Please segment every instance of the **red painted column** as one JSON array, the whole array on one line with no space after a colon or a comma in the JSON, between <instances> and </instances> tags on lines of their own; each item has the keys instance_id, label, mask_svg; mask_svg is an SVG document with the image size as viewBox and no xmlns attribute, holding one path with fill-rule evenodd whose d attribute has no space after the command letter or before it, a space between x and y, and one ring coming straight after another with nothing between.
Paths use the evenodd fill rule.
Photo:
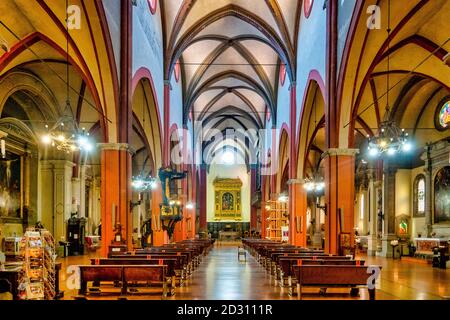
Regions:
<instances>
[{"instance_id":1,"label":"red painted column","mask_svg":"<svg viewBox=\"0 0 450 320\"><path fill-rule=\"evenodd\" d=\"M166 80L164 86L164 114L163 121L164 121L163 125L164 131L163 154L163 166L168 166L171 164L170 153L170 97L170 92L171 88L170 81Z\"/></svg>"},{"instance_id":2,"label":"red painted column","mask_svg":"<svg viewBox=\"0 0 450 320\"><path fill-rule=\"evenodd\" d=\"M295 189L294 195L295 195L294 201L295 207L295 215L294 222L291 227L292 231L292 243L298 246L307 247L307 238L306 240L307 230L306 216L307 206L307 194L302 184L295 184L291 186Z\"/></svg>"},{"instance_id":3,"label":"red painted column","mask_svg":"<svg viewBox=\"0 0 450 320\"><path fill-rule=\"evenodd\" d=\"M129 145L131 140L132 126L132 45L132 11L133 9L131 0L121 1L121 25L120 40L121 44L120 61L120 104L117 108L118 128L118 143L111 143L99 144L101 151L101 172L102 184L101 188L102 202L101 210L102 220L102 253L105 257L114 235L114 230L116 222L120 222L122 229L122 238L127 245L129 250L133 248L132 241L132 220L130 206L130 202L132 198L131 186L132 164L132 152ZM115 221L112 221L114 212L116 216Z\"/></svg>"},{"instance_id":4,"label":"red painted column","mask_svg":"<svg viewBox=\"0 0 450 320\"><path fill-rule=\"evenodd\" d=\"M335 254L339 253L339 235L342 231L350 233L351 243L353 243L354 235L354 204L355 188L354 184L355 174L355 158L356 150L352 149L330 149L326 152L325 165L325 183L326 181L325 201L327 208L327 214L325 220L325 252Z\"/></svg>"},{"instance_id":5,"label":"red painted column","mask_svg":"<svg viewBox=\"0 0 450 320\"><path fill-rule=\"evenodd\" d=\"M289 180L296 179L297 175L297 159L296 126L296 83L292 81L290 88L290 123L289 156ZM289 224L289 242L292 244L296 244L296 230L295 232L296 224L296 217L298 213L296 209L296 187L292 182L289 186L289 215L290 219Z\"/></svg>"},{"instance_id":6,"label":"red painted column","mask_svg":"<svg viewBox=\"0 0 450 320\"><path fill-rule=\"evenodd\" d=\"M270 190L269 199L272 200L276 200L275 196L278 191L277 188L277 172L279 169L278 162L279 164L279 158L278 160L279 153L278 151L279 147L277 139L277 134L278 130L276 128L272 128L272 140L271 159L271 163Z\"/></svg>"},{"instance_id":7,"label":"red painted column","mask_svg":"<svg viewBox=\"0 0 450 320\"><path fill-rule=\"evenodd\" d=\"M116 226L116 222L120 223L122 232L122 237L131 251L132 247L132 219L129 205L131 197L130 179L131 165L131 153L127 144L98 144L101 151L101 206L102 228L102 256L107 256L108 248L114 237L114 231Z\"/></svg>"},{"instance_id":8,"label":"red painted column","mask_svg":"<svg viewBox=\"0 0 450 320\"><path fill-rule=\"evenodd\" d=\"M255 193L256 191L256 180L257 174L256 169L257 171L256 165L251 165L250 173L251 183L250 187L251 191L252 198ZM255 206L251 205L250 218L250 231L252 230L256 230L257 224L257 209Z\"/></svg>"},{"instance_id":9,"label":"red painted column","mask_svg":"<svg viewBox=\"0 0 450 320\"><path fill-rule=\"evenodd\" d=\"M199 186L197 186L198 189L200 193L200 198L199 196L200 202L199 204L200 208L200 215L199 220L200 218L199 225L200 229L205 230L206 232L207 226L207 176L206 165L202 164L200 167L200 177Z\"/></svg>"},{"instance_id":10,"label":"red painted column","mask_svg":"<svg viewBox=\"0 0 450 320\"><path fill-rule=\"evenodd\" d=\"M266 234L267 223L266 221L267 215L266 208L267 202L266 191L267 193L266 186L266 182L265 180L269 177L265 176L264 175L263 180L261 186L261 192L262 196L261 205L261 238L265 240Z\"/></svg>"},{"instance_id":11,"label":"red painted column","mask_svg":"<svg viewBox=\"0 0 450 320\"><path fill-rule=\"evenodd\" d=\"M195 237L196 232L195 228L196 224L196 208L198 207L198 203L196 203L197 195L197 178L196 180L197 174L197 170L195 165L192 165L191 180L192 184L191 191L191 199L190 199L193 204L194 208L189 210L190 223L190 227L191 227L190 233L188 233L188 238L194 239Z\"/></svg>"},{"instance_id":12,"label":"red painted column","mask_svg":"<svg viewBox=\"0 0 450 320\"><path fill-rule=\"evenodd\" d=\"M162 229L162 224L160 218L160 204L162 201L162 187L159 183L158 186L155 190L152 190L152 220L153 242L153 246L161 246L167 242L167 232Z\"/></svg>"}]
</instances>

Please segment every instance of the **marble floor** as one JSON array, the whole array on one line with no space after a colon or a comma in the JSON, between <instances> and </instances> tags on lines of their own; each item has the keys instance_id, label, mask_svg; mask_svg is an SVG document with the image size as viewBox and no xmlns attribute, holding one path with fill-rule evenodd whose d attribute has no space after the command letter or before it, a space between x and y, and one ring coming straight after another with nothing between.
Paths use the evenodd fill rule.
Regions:
<instances>
[{"instance_id":1,"label":"marble floor","mask_svg":"<svg viewBox=\"0 0 450 320\"><path fill-rule=\"evenodd\" d=\"M274 279L247 253L247 262L238 262L237 249L237 243L217 243L199 267L191 276L184 287L177 288L175 297L166 298L177 300L276 300L280 299L291 300L297 298L288 296L287 290L274 285ZM445 270L433 268L429 264L403 260L361 256L369 265L382 265L382 270L377 283L377 300L435 300L448 299L450 295L450 269ZM60 287L64 292L64 299L73 299L77 294L77 290L69 290L66 285L66 272L68 265L89 264L89 257L96 257L95 253L89 253L91 255L71 257L60 259L63 264L60 279L61 283ZM311 288L304 291L303 299L368 299L368 292L364 289L360 290L360 296L356 298L350 298L348 289L328 289L326 296L318 296L318 289ZM162 299L159 294L129 296L128 299ZM91 299L117 299L118 297L95 297Z\"/></svg>"}]
</instances>

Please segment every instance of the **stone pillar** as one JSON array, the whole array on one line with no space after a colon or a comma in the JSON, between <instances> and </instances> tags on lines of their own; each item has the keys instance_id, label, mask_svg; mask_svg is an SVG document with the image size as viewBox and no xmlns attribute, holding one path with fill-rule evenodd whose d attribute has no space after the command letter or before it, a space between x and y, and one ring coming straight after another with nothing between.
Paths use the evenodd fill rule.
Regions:
<instances>
[{"instance_id":1,"label":"stone pillar","mask_svg":"<svg viewBox=\"0 0 450 320\"><path fill-rule=\"evenodd\" d=\"M98 143L101 154L101 189L102 233L102 252L103 256L107 256L108 247L113 240L116 221L121 223L122 231L122 238L126 243L130 251L132 248L132 219L130 209L130 205L132 197L131 188L131 183L132 169L131 164L133 151L130 145L123 143Z\"/></svg>"},{"instance_id":2,"label":"stone pillar","mask_svg":"<svg viewBox=\"0 0 450 320\"><path fill-rule=\"evenodd\" d=\"M325 221L325 252L335 254L339 252L339 235L342 231L350 233L350 240L353 245L354 241L354 210L355 188L355 154L360 151L356 149L338 149L330 148L324 153L325 167L325 202L327 213Z\"/></svg>"},{"instance_id":3,"label":"stone pillar","mask_svg":"<svg viewBox=\"0 0 450 320\"><path fill-rule=\"evenodd\" d=\"M322 232L321 228L320 223L321 210L317 208L315 204L311 205L309 203L311 212L311 217L314 221L314 222L311 227L313 228L311 242L313 247L314 247L318 248L322 246Z\"/></svg>"},{"instance_id":4,"label":"stone pillar","mask_svg":"<svg viewBox=\"0 0 450 320\"><path fill-rule=\"evenodd\" d=\"M392 247L390 244L391 240L397 239L395 232L395 220L396 216L395 207L395 185L397 168L394 167L387 162L385 162L383 182L383 211L382 218L383 216L382 227L383 231L382 236L382 250L378 255L385 257L392 257L393 255Z\"/></svg>"},{"instance_id":5,"label":"stone pillar","mask_svg":"<svg viewBox=\"0 0 450 320\"><path fill-rule=\"evenodd\" d=\"M432 203L433 199L432 195L433 185L433 165L431 157L432 146L428 144L425 148L426 151L422 157L423 160L425 160L425 168L424 173L425 171L425 230L424 230L427 237L431 237L433 221L432 212Z\"/></svg>"},{"instance_id":6,"label":"stone pillar","mask_svg":"<svg viewBox=\"0 0 450 320\"><path fill-rule=\"evenodd\" d=\"M368 231L369 235L368 238L368 256L375 256L378 249L378 232L377 228L378 218L378 193L381 187L381 181L377 181L376 174L373 169L369 169L368 175L369 179L369 183L368 190L369 198L367 202L368 206L369 219L368 220Z\"/></svg>"},{"instance_id":7,"label":"stone pillar","mask_svg":"<svg viewBox=\"0 0 450 320\"><path fill-rule=\"evenodd\" d=\"M41 177L42 190L46 190L45 192L41 192L41 200L42 224L52 232L56 241L63 239L66 239L66 223L71 214L72 194L72 189L71 180L74 163L64 160L42 160L40 164L41 172Z\"/></svg>"},{"instance_id":8,"label":"stone pillar","mask_svg":"<svg viewBox=\"0 0 450 320\"><path fill-rule=\"evenodd\" d=\"M132 223L132 239L133 243L138 244L140 244L140 239L141 235L140 232L141 220L141 216L145 207L145 205L144 196L139 197L139 193L137 192L133 192L132 197L132 199L133 203L137 204L138 203L140 199L142 199L141 203L138 205L134 206L133 210L131 211Z\"/></svg>"},{"instance_id":9,"label":"stone pillar","mask_svg":"<svg viewBox=\"0 0 450 320\"><path fill-rule=\"evenodd\" d=\"M71 182L72 188L72 200L71 213L77 213L79 218L80 216L81 218L80 210L81 206L80 205L80 200L81 196L80 189L80 178L76 177L72 177L72 184Z\"/></svg>"}]
</instances>

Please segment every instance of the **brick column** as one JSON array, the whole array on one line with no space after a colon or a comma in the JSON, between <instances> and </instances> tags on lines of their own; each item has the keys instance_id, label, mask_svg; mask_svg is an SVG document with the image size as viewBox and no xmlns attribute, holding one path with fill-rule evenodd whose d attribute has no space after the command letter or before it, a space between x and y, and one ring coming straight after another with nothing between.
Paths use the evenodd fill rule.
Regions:
<instances>
[{"instance_id":1,"label":"brick column","mask_svg":"<svg viewBox=\"0 0 450 320\"><path fill-rule=\"evenodd\" d=\"M106 256L110 244L114 237L114 230L116 221L120 222L122 229L122 237L125 241L130 251L132 248L132 220L130 208L130 201L132 198L131 185L132 166L131 168L133 150L128 144L120 143L101 143L97 145L101 151L101 206L102 228L102 255ZM113 209L117 216L113 218Z\"/></svg>"},{"instance_id":2,"label":"brick column","mask_svg":"<svg viewBox=\"0 0 450 320\"><path fill-rule=\"evenodd\" d=\"M338 240L340 232L349 232L351 236L349 241L354 242L354 211L355 181L355 154L359 151L355 149L337 149L331 148L326 151L324 155L325 167L325 203L327 208L327 212L325 220L325 250L327 253L336 254L339 252L339 245ZM341 212L343 220L342 222L339 216L339 212Z\"/></svg>"}]
</instances>

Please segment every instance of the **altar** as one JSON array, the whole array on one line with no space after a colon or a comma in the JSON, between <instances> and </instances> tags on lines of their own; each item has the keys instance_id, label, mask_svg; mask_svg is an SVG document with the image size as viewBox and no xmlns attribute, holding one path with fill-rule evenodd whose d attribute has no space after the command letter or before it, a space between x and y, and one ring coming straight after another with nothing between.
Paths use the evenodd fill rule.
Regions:
<instances>
[{"instance_id":1,"label":"altar","mask_svg":"<svg viewBox=\"0 0 450 320\"><path fill-rule=\"evenodd\" d=\"M433 254L433 248L440 247L444 247L448 246L447 241L448 240L436 238L415 238L416 245L417 251L416 249L416 254L430 255Z\"/></svg>"},{"instance_id":2,"label":"altar","mask_svg":"<svg viewBox=\"0 0 450 320\"><path fill-rule=\"evenodd\" d=\"M223 240L233 241L237 240L240 238L240 234L239 232L231 231L219 231L219 241L225 241Z\"/></svg>"}]
</instances>

